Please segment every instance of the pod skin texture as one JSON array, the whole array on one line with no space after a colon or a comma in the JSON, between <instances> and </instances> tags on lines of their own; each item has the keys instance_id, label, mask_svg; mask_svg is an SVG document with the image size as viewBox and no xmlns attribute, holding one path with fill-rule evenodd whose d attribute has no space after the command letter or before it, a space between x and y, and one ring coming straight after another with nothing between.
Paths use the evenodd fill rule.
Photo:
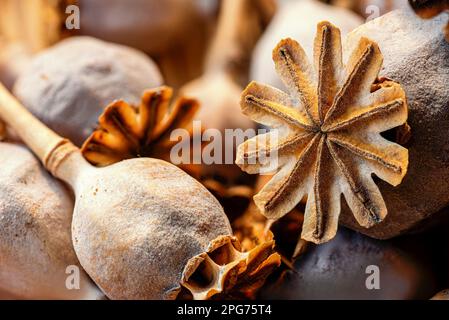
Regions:
<instances>
[{"instance_id":1,"label":"pod skin texture","mask_svg":"<svg viewBox=\"0 0 449 320\"><path fill-rule=\"evenodd\" d=\"M14 92L25 107L44 123L59 134L73 141L79 147L91 133L96 126L98 117L109 103L117 99L122 99L133 104L139 104L143 90L161 85L163 81L159 71L154 62L144 54L134 49L119 45L113 44L87 37L73 37L65 40L37 55L30 64L21 74L14 87Z\"/></svg>"},{"instance_id":2,"label":"pod skin texture","mask_svg":"<svg viewBox=\"0 0 449 320\"><path fill-rule=\"evenodd\" d=\"M92 278L111 299L174 299L179 292L184 270L190 259L207 251L210 243L220 236L232 236L232 229L219 203L201 184L178 168L164 161L148 158L142 158L123 161L101 169L83 170L74 183L75 193L77 197L73 220L73 242L81 264ZM111 194L120 195L112 198Z\"/></svg>"},{"instance_id":3,"label":"pod skin texture","mask_svg":"<svg viewBox=\"0 0 449 320\"><path fill-rule=\"evenodd\" d=\"M15 144L5 143L0 143L0 161L1 165L0 176L0 290L12 296L24 299L98 299L104 297L81 268L72 246L70 231L73 207L73 201L67 189L58 181L49 175L36 158L24 147ZM65 282L72 272L69 266L78 267L80 274L79 290L68 290Z\"/></svg>"}]
</instances>

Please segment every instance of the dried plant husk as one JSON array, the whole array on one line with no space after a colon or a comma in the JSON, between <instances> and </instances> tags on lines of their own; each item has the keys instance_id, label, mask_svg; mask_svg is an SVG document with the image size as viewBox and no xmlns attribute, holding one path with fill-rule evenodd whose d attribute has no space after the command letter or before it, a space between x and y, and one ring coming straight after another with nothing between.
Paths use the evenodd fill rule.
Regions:
<instances>
[{"instance_id":1,"label":"dried plant husk","mask_svg":"<svg viewBox=\"0 0 449 320\"><path fill-rule=\"evenodd\" d=\"M274 246L274 240L265 241L252 249L247 251L242 250L238 239L233 237L220 237L210 242L208 251L189 260L183 275L183 279L181 283L185 289L189 290L189 296L195 300L216 299L247 299L254 298L255 294L275 268L279 267L280 263L280 256L276 253L271 253Z\"/></svg>"},{"instance_id":2,"label":"dried plant husk","mask_svg":"<svg viewBox=\"0 0 449 320\"><path fill-rule=\"evenodd\" d=\"M163 80L155 63L142 53L130 48L105 42L87 37L73 37L59 43L35 56L30 64L23 72L17 81L14 90L15 94L32 113L52 129L70 139L79 146L92 132L95 128L98 117L109 103L117 99L122 99L133 104L138 104L143 91L149 87L160 86Z\"/></svg>"},{"instance_id":3,"label":"dried plant husk","mask_svg":"<svg viewBox=\"0 0 449 320\"><path fill-rule=\"evenodd\" d=\"M253 198L262 213L271 220L278 220L291 210L307 195L303 228L301 238L318 244L331 240L336 233L341 209L342 193L358 224L364 228L369 228L383 220L387 214L387 208L380 192L372 177L374 175L394 186L400 184L407 171L408 159L407 149L384 138L380 133L404 124L407 118L407 105L404 91L398 83L377 77L382 65L382 55L376 43L367 38L362 37L343 64L340 30L328 21L318 23L314 52L314 64L309 63L303 48L295 41L289 38L280 41L273 51L273 58L277 72L288 89L288 93L264 84L253 82L242 92L241 107L243 113L252 119L275 130L248 140L239 146L236 162L244 171L251 174L275 171L275 175ZM276 154L276 160L265 161L265 154Z\"/></svg>"},{"instance_id":4,"label":"dried plant husk","mask_svg":"<svg viewBox=\"0 0 449 320\"><path fill-rule=\"evenodd\" d=\"M375 238L385 239L400 235L418 227L428 219L437 218L436 213L449 204L449 165L448 141L449 133L448 109L449 103L449 92L447 88L449 81L449 46L440 31L447 21L442 15L430 20L423 20L416 16L411 9L393 11L356 29L350 33L344 43L344 48L351 50L358 42L361 37L368 37L377 42L384 56L384 63L380 75L399 82L405 90L409 108L408 124L411 128L411 138L407 144L409 152L409 163L408 172L400 186L393 188L379 180L379 185L388 209L388 215L382 223L369 229L360 228L350 215L346 207L343 209L342 222L351 228Z\"/></svg>"},{"instance_id":5,"label":"dried plant husk","mask_svg":"<svg viewBox=\"0 0 449 320\"><path fill-rule=\"evenodd\" d=\"M105 108L98 121L99 126L84 143L81 150L85 158L91 163L97 166L106 166L127 159L139 157L150 157L170 161L170 149L179 141L172 141L170 135L175 129L184 129L191 134L191 122L200 105L196 100L183 97L178 98L173 105L169 106L172 95L172 89L167 86L146 90L143 94L139 105L131 105L122 100L115 101Z\"/></svg>"},{"instance_id":6,"label":"dried plant husk","mask_svg":"<svg viewBox=\"0 0 449 320\"><path fill-rule=\"evenodd\" d=\"M304 49L309 58L312 58L316 26L319 22L324 20L329 21L339 27L343 36L362 24L363 20L356 14L346 9L327 5L315 0L303 0L299 1L292 1L281 4L272 21L258 41L253 53L253 58L251 62L250 75L250 79L265 83L278 88L285 88L284 85L277 75L273 67L272 56L272 50L281 39L290 38L297 40Z\"/></svg>"},{"instance_id":7,"label":"dried plant husk","mask_svg":"<svg viewBox=\"0 0 449 320\"><path fill-rule=\"evenodd\" d=\"M71 223L73 208L73 199L69 192L64 185L49 175L34 156L24 146L8 143L0 143L0 162L2 167L0 174L0 288L9 294L22 299L100 299L104 296L87 275L80 266L71 241ZM72 289L66 286L66 282L72 271L66 273L67 268L73 266L79 270L79 289Z\"/></svg>"},{"instance_id":8,"label":"dried plant husk","mask_svg":"<svg viewBox=\"0 0 449 320\"><path fill-rule=\"evenodd\" d=\"M266 243L247 253L238 253L238 251L218 250L226 243L232 242L234 248L239 249L233 238L229 222L217 200L197 181L175 166L162 160L147 158L125 160L103 168L97 168L88 163L83 157L80 150L69 141L59 136L31 115L4 87L0 86L0 115L19 135L34 152L52 174L65 182L73 189L75 196L75 206L72 221L72 239L75 251L82 267L110 299L175 299L180 292L182 285L188 286L193 298L208 298L216 294L222 294L238 285L259 286L267 272L279 264L278 255L272 252L273 243ZM195 282L197 268L200 276L216 279L211 287L207 281ZM213 256L216 262L209 264L205 273L201 267L206 256Z\"/></svg>"}]
</instances>

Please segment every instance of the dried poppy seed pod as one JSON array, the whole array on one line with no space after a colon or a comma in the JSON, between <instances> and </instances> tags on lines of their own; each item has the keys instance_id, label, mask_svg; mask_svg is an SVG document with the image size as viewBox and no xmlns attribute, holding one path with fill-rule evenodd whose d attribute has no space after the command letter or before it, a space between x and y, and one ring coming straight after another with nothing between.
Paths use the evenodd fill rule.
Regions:
<instances>
[{"instance_id":1,"label":"dried poppy seed pod","mask_svg":"<svg viewBox=\"0 0 449 320\"><path fill-rule=\"evenodd\" d=\"M23 146L7 143L0 143L0 161L1 165L0 176L0 288L4 291L23 299L97 299L103 296L80 266L74 251L71 239L71 224L73 208L73 201L65 186L49 175L34 156ZM71 284L68 278L71 274L79 280L79 289L67 287L67 283ZM78 286L75 281L73 285Z\"/></svg>"},{"instance_id":2,"label":"dried poppy seed pod","mask_svg":"<svg viewBox=\"0 0 449 320\"><path fill-rule=\"evenodd\" d=\"M114 299L174 299L179 295L182 286L188 290L191 297L199 299L209 298L217 294L224 294L239 285L260 285L271 270L279 264L278 254L272 254L273 242L266 243L247 253L239 253L229 222L217 200L198 182L176 167L164 161L148 158L126 160L101 169L91 166L82 156L80 150L67 140L60 137L33 117L4 87L0 85L0 115L19 135L41 160L52 174L66 182L73 188L76 198L72 224L72 235L75 251L83 268L108 297Z\"/></svg>"},{"instance_id":3,"label":"dried poppy seed pod","mask_svg":"<svg viewBox=\"0 0 449 320\"><path fill-rule=\"evenodd\" d=\"M383 57L376 42L364 37L359 40L347 59L343 60L340 30L328 21L318 23L314 46L313 65L309 60L299 43L289 38L280 41L272 51L276 70L289 93L258 82L251 82L242 93L241 104L242 112L255 121L274 129L267 134L257 136L239 145L236 162L247 173L276 172L270 181L253 198L262 213L269 219L278 220L290 211L307 195L307 200L301 238L319 244L330 240L336 235L341 209L342 193L357 223L364 228L370 228L382 221L387 214L386 204L373 178L374 175L394 186L400 184L407 171L408 159L407 149L384 138L380 133L404 124L408 114L405 93L400 84L377 77L382 66ZM263 161L266 154L277 155L274 159Z\"/></svg>"},{"instance_id":4,"label":"dried poppy seed pod","mask_svg":"<svg viewBox=\"0 0 449 320\"><path fill-rule=\"evenodd\" d=\"M73 141L78 147L90 135L96 126L96 122L104 107L116 99L123 99L131 103L138 103L142 93L146 88L161 85L162 78L155 64L144 54L133 49L86 37L73 37L61 42L53 47L46 50L36 56L18 79L14 89L15 94L32 113L52 129Z\"/></svg>"},{"instance_id":5,"label":"dried poppy seed pod","mask_svg":"<svg viewBox=\"0 0 449 320\"><path fill-rule=\"evenodd\" d=\"M289 38L295 39L299 41L310 58L313 54L313 45L316 26L319 22L325 20L337 25L341 30L343 36L364 22L357 14L343 8L339 8L321 3L316 0L301 0L288 2L280 6L278 11L273 18L271 23L259 40L254 50L250 71L250 79L271 85L278 88L283 88L282 82L277 75L273 66L271 52L280 39Z\"/></svg>"},{"instance_id":6,"label":"dried poppy seed pod","mask_svg":"<svg viewBox=\"0 0 449 320\"><path fill-rule=\"evenodd\" d=\"M85 158L91 163L98 166L106 166L127 159L139 157L149 157L169 161L171 149L178 141L172 141L170 136L173 130L180 129L191 130L191 121L199 107L197 100L182 97L178 98L173 105L169 106L173 91L171 88L165 86L158 88L146 90L143 94L139 105L131 105L122 100L112 102L105 110L99 118L99 126L84 143L81 150Z\"/></svg>"},{"instance_id":7,"label":"dried poppy seed pod","mask_svg":"<svg viewBox=\"0 0 449 320\"><path fill-rule=\"evenodd\" d=\"M409 115L408 122L412 131L411 139L406 145L409 151L409 167L408 172L400 186L393 188L380 181L379 186L385 200L389 213L384 222L370 229L360 228L350 215L346 207L341 221L351 228L375 238L386 239L400 235L418 227L431 217L437 219L436 213L449 204L449 148L449 122L447 118L449 102L449 70L448 66L449 56L449 46L440 30L447 22L445 17L441 15L430 20L423 20L416 16L410 8L394 11L357 28L348 35L343 45L349 51L356 46L360 38L367 37L377 42L384 55L384 62L380 76L389 78L400 83L405 90L409 107Z\"/></svg>"}]
</instances>

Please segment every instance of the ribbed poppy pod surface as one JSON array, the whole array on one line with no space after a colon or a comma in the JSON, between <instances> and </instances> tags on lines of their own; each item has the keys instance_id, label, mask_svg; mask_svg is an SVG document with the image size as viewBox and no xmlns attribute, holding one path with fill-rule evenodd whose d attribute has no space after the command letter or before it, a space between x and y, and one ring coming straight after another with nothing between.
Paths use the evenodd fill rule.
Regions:
<instances>
[{"instance_id":1,"label":"ribbed poppy pod surface","mask_svg":"<svg viewBox=\"0 0 449 320\"><path fill-rule=\"evenodd\" d=\"M0 290L11 295L24 299L98 299L104 296L87 275L80 266L71 242L71 223L73 208L73 200L69 192L62 183L49 175L32 153L23 146L10 143L0 143L0 161L2 168L0 172Z\"/></svg>"},{"instance_id":2,"label":"ribbed poppy pod surface","mask_svg":"<svg viewBox=\"0 0 449 320\"><path fill-rule=\"evenodd\" d=\"M266 277L271 269L280 264L278 255L272 252L273 242L266 243L246 253L240 252L226 215L216 199L198 182L175 166L161 160L145 158L127 160L102 168L92 167L82 156L80 150L67 140L57 135L32 116L4 87L0 86L0 115L20 136L42 161L49 171L72 187L76 198L72 224L74 248L82 267L110 299L176 299L184 286L183 297L206 299L218 294L223 294L237 284L240 278L249 283L252 279L259 284L261 276Z\"/></svg>"}]
</instances>

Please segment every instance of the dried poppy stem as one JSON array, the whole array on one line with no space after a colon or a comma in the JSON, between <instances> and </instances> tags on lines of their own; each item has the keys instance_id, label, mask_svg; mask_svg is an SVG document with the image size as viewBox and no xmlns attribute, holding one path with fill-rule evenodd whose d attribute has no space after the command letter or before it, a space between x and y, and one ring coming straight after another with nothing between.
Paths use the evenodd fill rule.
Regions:
<instances>
[{"instance_id":1,"label":"dried poppy stem","mask_svg":"<svg viewBox=\"0 0 449 320\"><path fill-rule=\"evenodd\" d=\"M198 182L176 167L164 161L148 158L134 159L120 162L105 168L95 168L84 159L79 149L70 142L54 133L30 114L4 87L0 84L0 115L35 153L53 175L68 183L74 190L76 198L72 224L72 240L78 258L84 269L110 299L175 299L181 291L181 285L190 292L189 296L197 299L210 298L217 294L224 294L239 285L245 288L260 284L275 266L279 265L279 256L272 252L273 242L268 242L247 253L240 253L240 248L234 237L228 220L217 200Z\"/></svg>"}]
</instances>

